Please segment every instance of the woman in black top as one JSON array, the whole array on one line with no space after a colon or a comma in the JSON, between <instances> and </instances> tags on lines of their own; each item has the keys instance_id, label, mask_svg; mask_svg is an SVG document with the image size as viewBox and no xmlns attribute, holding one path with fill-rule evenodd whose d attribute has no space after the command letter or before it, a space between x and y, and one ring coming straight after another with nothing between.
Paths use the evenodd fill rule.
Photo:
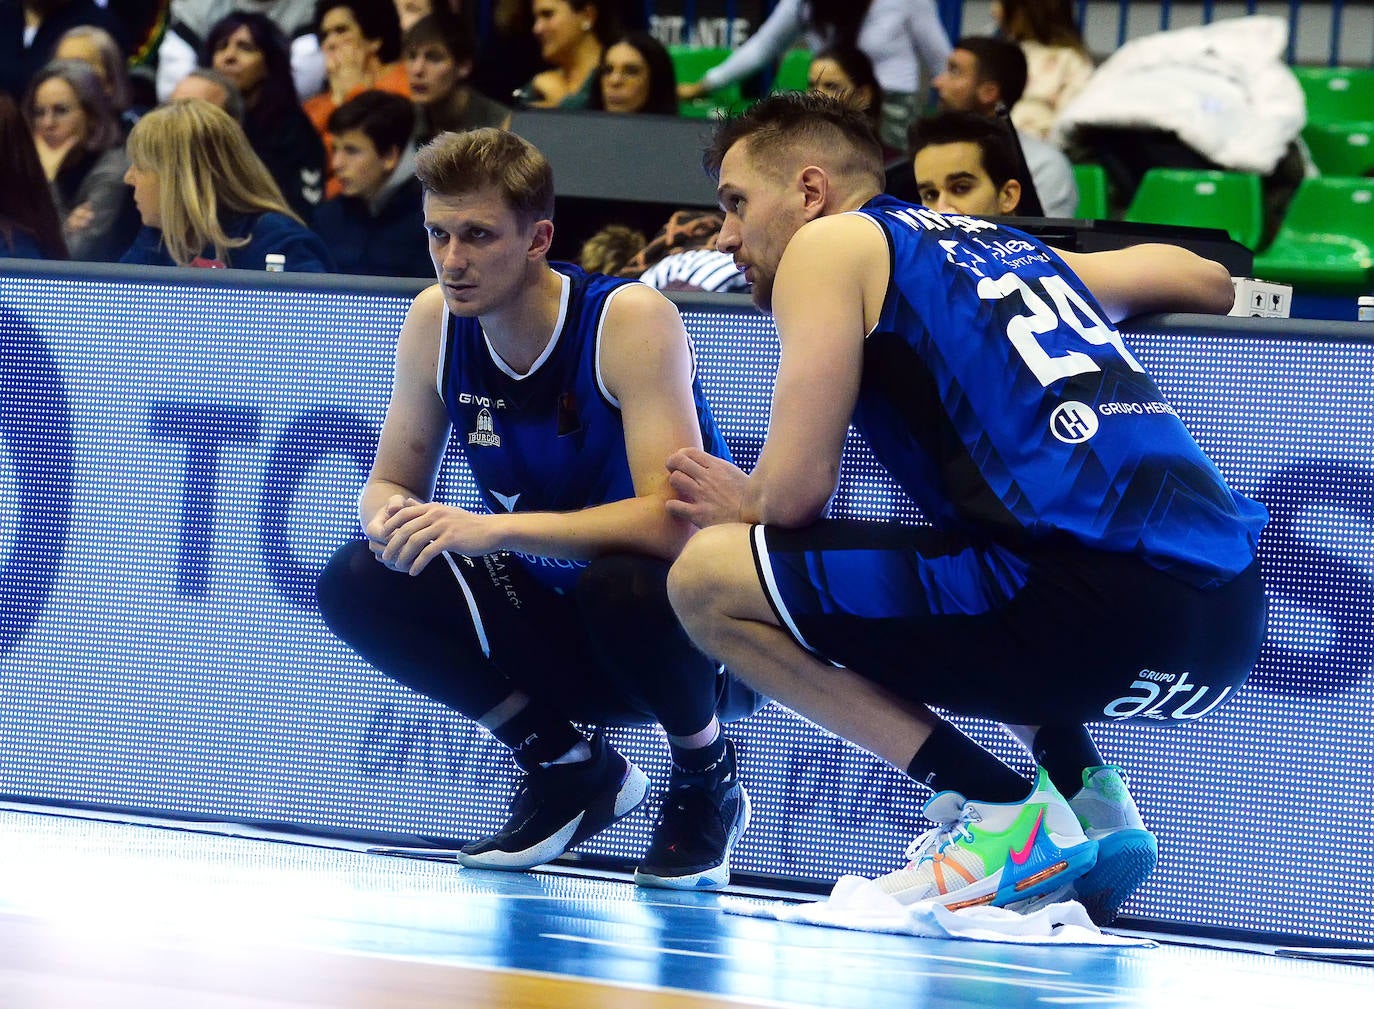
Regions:
<instances>
[{"instance_id":1,"label":"woman in black top","mask_svg":"<svg viewBox=\"0 0 1374 1009\"><path fill-rule=\"evenodd\" d=\"M323 196L325 155L322 141L301 107L292 75L289 43L276 23L263 14L236 11L217 22L209 31L201 61L232 80L243 95L245 110L243 127L253 149L263 161L293 211L307 221Z\"/></svg>"}]
</instances>

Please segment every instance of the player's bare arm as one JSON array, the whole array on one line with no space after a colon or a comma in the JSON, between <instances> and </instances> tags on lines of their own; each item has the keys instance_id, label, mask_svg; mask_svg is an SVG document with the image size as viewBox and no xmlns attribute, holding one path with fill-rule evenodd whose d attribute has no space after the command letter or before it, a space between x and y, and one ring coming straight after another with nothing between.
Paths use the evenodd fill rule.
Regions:
<instances>
[{"instance_id":1,"label":"player's bare arm","mask_svg":"<svg viewBox=\"0 0 1374 1009\"><path fill-rule=\"evenodd\" d=\"M822 514L836 487L842 450L858 392L866 334L876 322L890 269L885 241L873 223L849 214L818 219L801 228L789 243L779 266L773 293L773 311L780 343L780 361L771 407L769 432L757 465L744 486L743 520L791 527L808 524Z\"/></svg>"},{"instance_id":2,"label":"player's bare arm","mask_svg":"<svg viewBox=\"0 0 1374 1009\"><path fill-rule=\"evenodd\" d=\"M1223 265L1177 246L1161 244L1144 244L1123 249L1092 253L1058 253L1086 285L1113 322L1141 313L1167 311L1226 314L1233 306L1234 290L1229 273Z\"/></svg>"},{"instance_id":3,"label":"player's bare arm","mask_svg":"<svg viewBox=\"0 0 1374 1009\"><path fill-rule=\"evenodd\" d=\"M392 393L373 466L359 499L360 519L369 538L375 544L385 544L384 524L404 499L427 500L432 492L438 468L448 439L449 419L435 384L443 303L441 291L436 285L422 292L413 302L398 339Z\"/></svg>"},{"instance_id":4,"label":"player's bare arm","mask_svg":"<svg viewBox=\"0 0 1374 1009\"><path fill-rule=\"evenodd\" d=\"M600 369L608 393L620 404L635 497L572 512L519 512L504 514L477 514L449 505L410 500L387 517L382 527L387 546L381 558L396 569L416 574L443 551L477 554L505 550L570 560L587 560L603 554L626 551L672 559L690 534L690 525L669 515L664 505L671 492L662 460L679 445L700 445L700 435L690 390L691 359L686 335L675 307L665 297L643 286L626 287L610 301L602 334Z\"/></svg>"}]
</instances>

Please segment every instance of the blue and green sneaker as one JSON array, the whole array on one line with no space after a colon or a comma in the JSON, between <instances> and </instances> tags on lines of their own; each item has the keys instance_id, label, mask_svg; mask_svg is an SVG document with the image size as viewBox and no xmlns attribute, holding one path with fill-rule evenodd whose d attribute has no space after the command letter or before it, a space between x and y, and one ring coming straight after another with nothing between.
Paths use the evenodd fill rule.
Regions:
<instances>
[{"instance_id":1,"label":"blue and green sneaker","mask_svg":"<svg viewBox=\"0 0 1374 1009\"><path fill-rule=\"evenodd\" d=\"M951 790L935 794L927 803L922 814L936 826L915 839L906 851L907 866L875 879L877 886L904 904L933 900L952 909L978 905L1005 906L1054 891L1091 869L1097 857L1098 844L1084 833L1077 816L1055 788L1044 770L1038 767L1035 788L1027 799L1012 804L970 800Z\"/></svg>"}]
</instances>

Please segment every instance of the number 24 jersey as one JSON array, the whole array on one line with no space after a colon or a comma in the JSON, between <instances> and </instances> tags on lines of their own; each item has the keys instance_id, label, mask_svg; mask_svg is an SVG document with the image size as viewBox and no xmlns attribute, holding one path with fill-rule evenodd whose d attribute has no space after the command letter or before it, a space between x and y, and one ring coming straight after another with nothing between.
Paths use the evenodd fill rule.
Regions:
<instances>
[{"instance_id":1,"label":"number 24 jersey","mask_svg":"<svg viewBox=\"0 0 1374 1009\"><path fill-rule=\"evenodd\" d=\"M856 212L875 221L888 239L893 270L880 319L866 340L863 373L854 423L877 457L935 525L1015 547L1049 544L1067 535L1087 547L1139 554L1153 565L1196 585L1222 584L1251 563L1267 514L1261 505L1231 490L1113 327L1086 287L1052 250L1029 235L981 219L943 215L881 195Z\"/></svg>"}]
</instances>

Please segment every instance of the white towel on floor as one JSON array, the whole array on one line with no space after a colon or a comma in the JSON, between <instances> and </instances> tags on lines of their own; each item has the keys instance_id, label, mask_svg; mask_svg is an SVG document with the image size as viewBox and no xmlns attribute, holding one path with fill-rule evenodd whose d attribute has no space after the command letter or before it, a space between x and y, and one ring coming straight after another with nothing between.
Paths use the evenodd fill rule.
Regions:
<instances>
[{"instance_id":1,"label":"white towel on floor","mask_svg":"<svg viewBox=\"0 0 1374 1009\"><path fill-rule=\"evenodd\" d=\"M950 939L966 939L1006 943L1135 946L1154 946L1151 941L1104 934L1091 921L1084 907L1076 901L1053 903L1028 914L987 906L973 907L952 911L932 901L903 905L866 878L848 874L837 881L828 900L800 904L725 896L719 899L720 906L728 913L833 927Z\"/></svg>"}]
</instances>

